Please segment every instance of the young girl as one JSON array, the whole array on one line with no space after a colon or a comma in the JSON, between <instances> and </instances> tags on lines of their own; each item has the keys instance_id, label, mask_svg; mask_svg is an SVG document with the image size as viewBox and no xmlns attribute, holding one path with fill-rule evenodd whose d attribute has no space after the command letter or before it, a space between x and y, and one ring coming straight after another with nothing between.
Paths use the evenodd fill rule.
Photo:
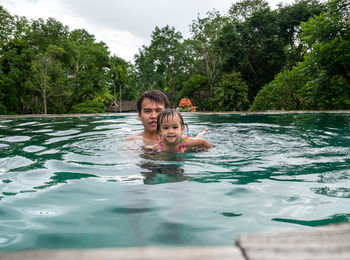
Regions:
<instances>
[{"instance_id":1,"label":"young girl","mask_svg":"<svg viewBox=\"0 0 350 260\"><path fill-rule=\"evenodd\" d=\"M213 147L209 142L204 139L196 138L192 138L188 136L183 135L185 127L184 123L183 118L179 112L175 109L166 109L158 115L157 120L157 131L160 135L161 139L159 143L152 147L153 150L158 151L162 151L182 153L188 151L195 150L199 148L211 148ZM209 129L205 129L205 133L206 131Z\"/></svg>"}]
</instances>

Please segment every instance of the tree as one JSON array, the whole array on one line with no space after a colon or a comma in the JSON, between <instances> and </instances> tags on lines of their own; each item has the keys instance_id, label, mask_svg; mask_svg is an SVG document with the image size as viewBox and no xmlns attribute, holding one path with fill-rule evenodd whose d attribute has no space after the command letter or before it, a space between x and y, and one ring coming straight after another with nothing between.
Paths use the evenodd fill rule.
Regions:
<instances>
[{"instance_id":1,"label":"tree","mask_svg":"<svg viewBox=\"0 0 350 260\"><path fill-rule=\"evenodd\" d=\"M221 70L222 56L218 51L218 49L216 45L218 40L219 32L222 29L226 22L226 18L222 16L215 10L207 13L207 17L203 18L197 17L197 20L193 21L191 26L192 38L191 44L194 52L194 59L197 66L197 71L202 74L207 76L209 80L210 90L213 92L215 84L216 84Z\"/></svg>"},{"instance_id":2,"label":"tree","mask_svg":"<svg viewBox=\"0 0 350 260\"><path fill-rule=\"evenodd\" d=\"M1 48L2 50L2 46L6 44L10 40L13 35L15 30L16 30L15 18L8 13L1 5L0 8L0 38Z\"/></svg>"},{"instance_id":3,"label":"tree","mask_svg":"<svg viewBox=\"0 0 350 260\"><path fill-rule=\"evenodd\" d=\"M172 97L175 98L175 93L177 88L180 88L183 77L187 70L186 67L186 59L184 46L182 43L182 36L180 32L176 32L175 28L167 26L160 28L156 27L152 35L151 43L148 47L144 46L136 57L135 61L139 79L145 79L145 83L139 83L144 86L143 89L151 88L155 88L172 93ZM174 105L176 102L174 99Z\"/></svg>"},{"instance_id":4,"label":"tree","mask_svg":"<svg viewBox=\"0 0 350 260\"><path fill-rule=\"evenodd\" d=\"M298 67L295 67L291 70L287 70L280 73L276 75L275 79L268 84L262 88L256 96L252 105L250 108L250 111L281 110L295 110L302 109L302 98L299 93L301 88L306 84L307 78L302 74L302 70Z\"/></svg>"},{"instance_id":5,"label":"tree","mask_svg":"<svg viewBox=\"0 0 350 260\"><path fill-rule=\"evenodd\" d=\"M220 82L218 86L214 91L214 97L213 101L216 105L216 110L223 111L242 111L246 109L248 105L248 87L246 83L242 78L240 73L234 72L230 74L224 74L222 77Z\"/></svg>"},{"instance_id":6,"label":"tree","mask_svg":"<svg viewBox=\"0 0 350 260\"><path fill-rule=\"evenodd\" d=\"M192 98L193 96L196 91L205 90L209 89L209 82L207 77L202 75L196 74L198 75L193 75L191 78L184 82L183 81L183 86L179 94L179 97L177 98L185 97Z\"/></svg>"},{"instance_id":7,"label":"tree","mask_svg":"<svg viewBox=\"0 0 350 260\"><path fill-rule=\"evenodd\" d=\"M177 95L178 99L180 99L184 97L190 98L197 107L198 109L203 110L213 110L210 103L209 101L208 103L209 97L212 97L212 93L210 93L210 87L208 78L205 76L197 74L198 75L193 75L191 78L184 82L183 81L183 86L181 90Z\"/></svg>"},{"instance_id":8,"label":"tree","mask_svg":"<svg viewBox=\"0 0 350 260\"><path fill-rule=\"evenodd\" d=\"M155 72L155 65L153 62L153 58L152 58L147 46L143 45L138 51L138 54L135 55L135 64L136 76L137 86L139 90L140 93L150 89L157 88L157 79L158 75Z\"/></svg>"},{"instance_id":9,"label":"tree","mask_svg":"<svg viewBox=\"0 0 350 260\"><path fill-rule=\"evenodd\" d=\"M70 47L72 55L70 61L70 71L71 77L70 77L73 93L72 103L75 104L93 99L97 96L103 96L107 95L108 89L107 81L108 83L109 52L104 42L96 42L95 37L84 30L79 30L73 30L69 35Z\"/></svg>"},{"instance_id":10,"label":"tree","mask_svg":"<svg viewBox=\"0 0 350 260\"><path fill-rule=\"evenodd\" d=\"M284 5L280 4L278 9L276 10L277 14L277 25L279 29L279 37L283 42L285 46L287 62L286 65L286 69L290 69L294 66L299 62L303 60L303 46L302 42L298 38L298 33L300 33L301 22L305 22L309 20L309 18L320 14L324 9L324 4L319 2L318 0L300 0L290 5Z\"/></svg>"},{"instance_id":11,"label":"tree","mask_svg":"<svg viewBox=\"0 0 350 260\"><path fill-rule=\"evenodd\" d=\"M345 0L334 0L327 3L325 11L318 16L315 16L308 21L302 24L299 38L304 47L305 56L303 61L299 62L292 70L283 72L279 75L258 94L251 109L256 110L261 109L350 109L350 84L349 80L350 70L350 31L349 18L350 3Z\"/></svg>"},{"instance_id":12,"label":"tree","mask_svg":"<svg viewBox=\"0 0 350 260\"><path fill-rule=\"evenodd\" d=\"M23 38L29 26L28 21L22 17L12 16L0 5L0 104L2 108L2 113L19 113L22 111L23 103L22 97L26 91L25 86L25 82L29 76L31 58L33 55L33 51Z\"/></svg>"},{"instance_id":13,"label":"tree","mask_svg":"<svg viewBox=\"0 0 350 260\"><path fill-rule=\"evenodd\" d=\"M125 65L118 65L116 69L116 82L118 83L119 87L119 98L120 112L122 112L122 102L121 104L122 98L122 87L126 84L127 78L127 69Z\"/></svg>"},{"instance_id":14,"label":"tree","mask_svg":"<svg viewBox=\"0 0 350 260\"><path fill-rule=\"evenodd\" d=\"M326 4L326 11L302 24L300 37L303 42L307 54L303 63L299 65L303 68L305 74L312 75L312 79L300 90L304 97L305 105L318 109L342 109L350 107L350 26L349 22L350 18L350 2L346 0L332 0Z\"/></svg>"},{"instance_id":15,"label":"tree","mask_svg":"<svg viewBox=\"0 0 350 260\"><path fill-rule=\"evenodd\" d=\"M60 83L61 81L60 77L62 77L62 67L57 57L62 55L64 51L63 49L54 45L49 45L46 53L39 53L33 61L31 69L33 73L33 80L27 83L34 89L39 92L43 100L43 113L47 115L47 101L50 95L52 95L57 89L61 87Z\"/></svg>"},{"instance_id":16,"label":"tree","mask_svg":"<svg viewBox=\"0 0 350 260\"><path fill-rule=\"evenodd\" d=\"M116 56L112 56L111 58L110 56L109 67L109 76L112 80L113 88L113 103L116 104L117 96L116 91L116 87L118 79L118 77L120 73L120 67L118 66L122 66L119 64L126 64L126 62L122 59ZM120 113L121 111L121 86L120 89L120 104L119 102L120 108ZM116 109L116 105L115 108ZM114 111L116 112L116 110Z\"/></svg>"},{"instance_id":17,"label":"tree","mask_svg":"<svg viewBox=\"0 0 350 260\"><path fill-rule=\"evenodd\" d=\"M276 16L275 12L271 11L266 1L260 0L246 0L237 3L232 6L229 12L229 16L230 22L226 24L220 33L220 37L218 46L223 54L223 71L227 73L234 71L241 72L242 78L248 83L249 96L249 100L252 100L261 87L272 80L275 74L279 72L285 63L284 45L278 35L279 31L276 22Z\"/></svg>"},{"instance_id":18,"label":"tree","mask_svg":"<svg viewBox=\"0 0 350 260\"><path fill-rule=\"evenodd\" d=\"M67 106L70 97L68 81L69 75L67 66L68 66L70 55L69 49L67 48L69 31L67 26L65 26L60 22L52 18L46 20L40 19L31 21L22 38L26 45L25 52L31 52L30 61L30 66L28 70L29 77L25 80L24 87L26 91L21 98L25 106L34 112L55 113L61 113L68 112ZM45 74L47 75L46 82L43 78L39 78ZM41 99L43 103L38 100Z\"/></svg>"},{"instance_id":19,"label":"tree","mask_svg":"<svg viewBox=\"0 0 350 260\"><path fill-rule=\"evenodd\" d=\"M350 84L350 22L349 24L350 16L350 2L345 0L334 0L327 3L326 11L319 16L314 17L307 22L302 24L302 30L300 37L304 43L305 47L309 53L309 59L312 59L312 62L320 66L326 70L332 75L337 74L343 76L346 81Z\"/></svg>"}]
</instances>

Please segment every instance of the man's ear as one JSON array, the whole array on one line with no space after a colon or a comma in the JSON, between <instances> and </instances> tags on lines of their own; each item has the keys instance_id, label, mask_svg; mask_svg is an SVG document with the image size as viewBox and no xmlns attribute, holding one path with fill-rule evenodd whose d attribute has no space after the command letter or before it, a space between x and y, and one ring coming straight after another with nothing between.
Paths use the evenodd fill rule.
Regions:
<instances>
[{"instance_id":1,"label":"man's ear","mask_svg":"<svg viewBox=\"0 0 350 260\"><path fill-rule=\"evenodd\" d=\"M138 113L138 117L141 121L141 115L142 114Z\"/></svg>"}]
</instances>

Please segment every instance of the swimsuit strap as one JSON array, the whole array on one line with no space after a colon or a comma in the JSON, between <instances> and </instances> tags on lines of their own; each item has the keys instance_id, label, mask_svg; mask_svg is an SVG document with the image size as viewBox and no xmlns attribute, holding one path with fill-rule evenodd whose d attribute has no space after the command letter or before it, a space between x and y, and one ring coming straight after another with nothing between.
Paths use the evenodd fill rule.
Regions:
<instances>
[{"instance_id":1,"label":"swimsuit strap","mask_svg":"<svg viewBox=\"0 0 350 260\"><path fill-rule=\"evenodd\" d=\"M181 153L185 152L188 145L188 136L183 136L180 140L180 144L179 148L178 153ZM158 143L158 150L159 152L163 151L163 138L161 137L160 141Z\"/></svg>"},{"instance_id":2,"label":"swimsuit strap","mask_svg":"<svg viewBox=\"0 0 350 260\"><path fill-rule=\"evenodd\" d=\"M158 150L159 152L163 151L163 138L161 137L159 142L158 143Z\"/></svg>"},{"instance_id":3,"label":"swimsuit strap","mask_svg":"<svg viewBox=\"0 0 350 260\"><path fill-rule=\"evenodd\" d=\"M188 136L183 136L180 140L180 144L178 153L182 153L185 152L186 149L188 144Z\"/></svg>"}]
</instances>

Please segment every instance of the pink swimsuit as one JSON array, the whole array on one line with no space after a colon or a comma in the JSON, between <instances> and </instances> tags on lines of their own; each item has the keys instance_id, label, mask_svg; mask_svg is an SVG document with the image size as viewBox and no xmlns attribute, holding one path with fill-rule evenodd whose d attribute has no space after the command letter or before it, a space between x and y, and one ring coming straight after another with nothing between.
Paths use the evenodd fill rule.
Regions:
<instances>
[{"instance_id":1,"label":"pink swimsuit","mask_svg":"<svg viewBox=\"0 0 350 260\"><path fill-rule=\"evenodd\" d=\"M186 150L188 143L188 136L184 136L180 139L180 143L179 150L178 149L177 153L184 153ZM158 151L163 151L163 139L161 138L160 142L158 144Z\"/></svg>"}]
</instances>

